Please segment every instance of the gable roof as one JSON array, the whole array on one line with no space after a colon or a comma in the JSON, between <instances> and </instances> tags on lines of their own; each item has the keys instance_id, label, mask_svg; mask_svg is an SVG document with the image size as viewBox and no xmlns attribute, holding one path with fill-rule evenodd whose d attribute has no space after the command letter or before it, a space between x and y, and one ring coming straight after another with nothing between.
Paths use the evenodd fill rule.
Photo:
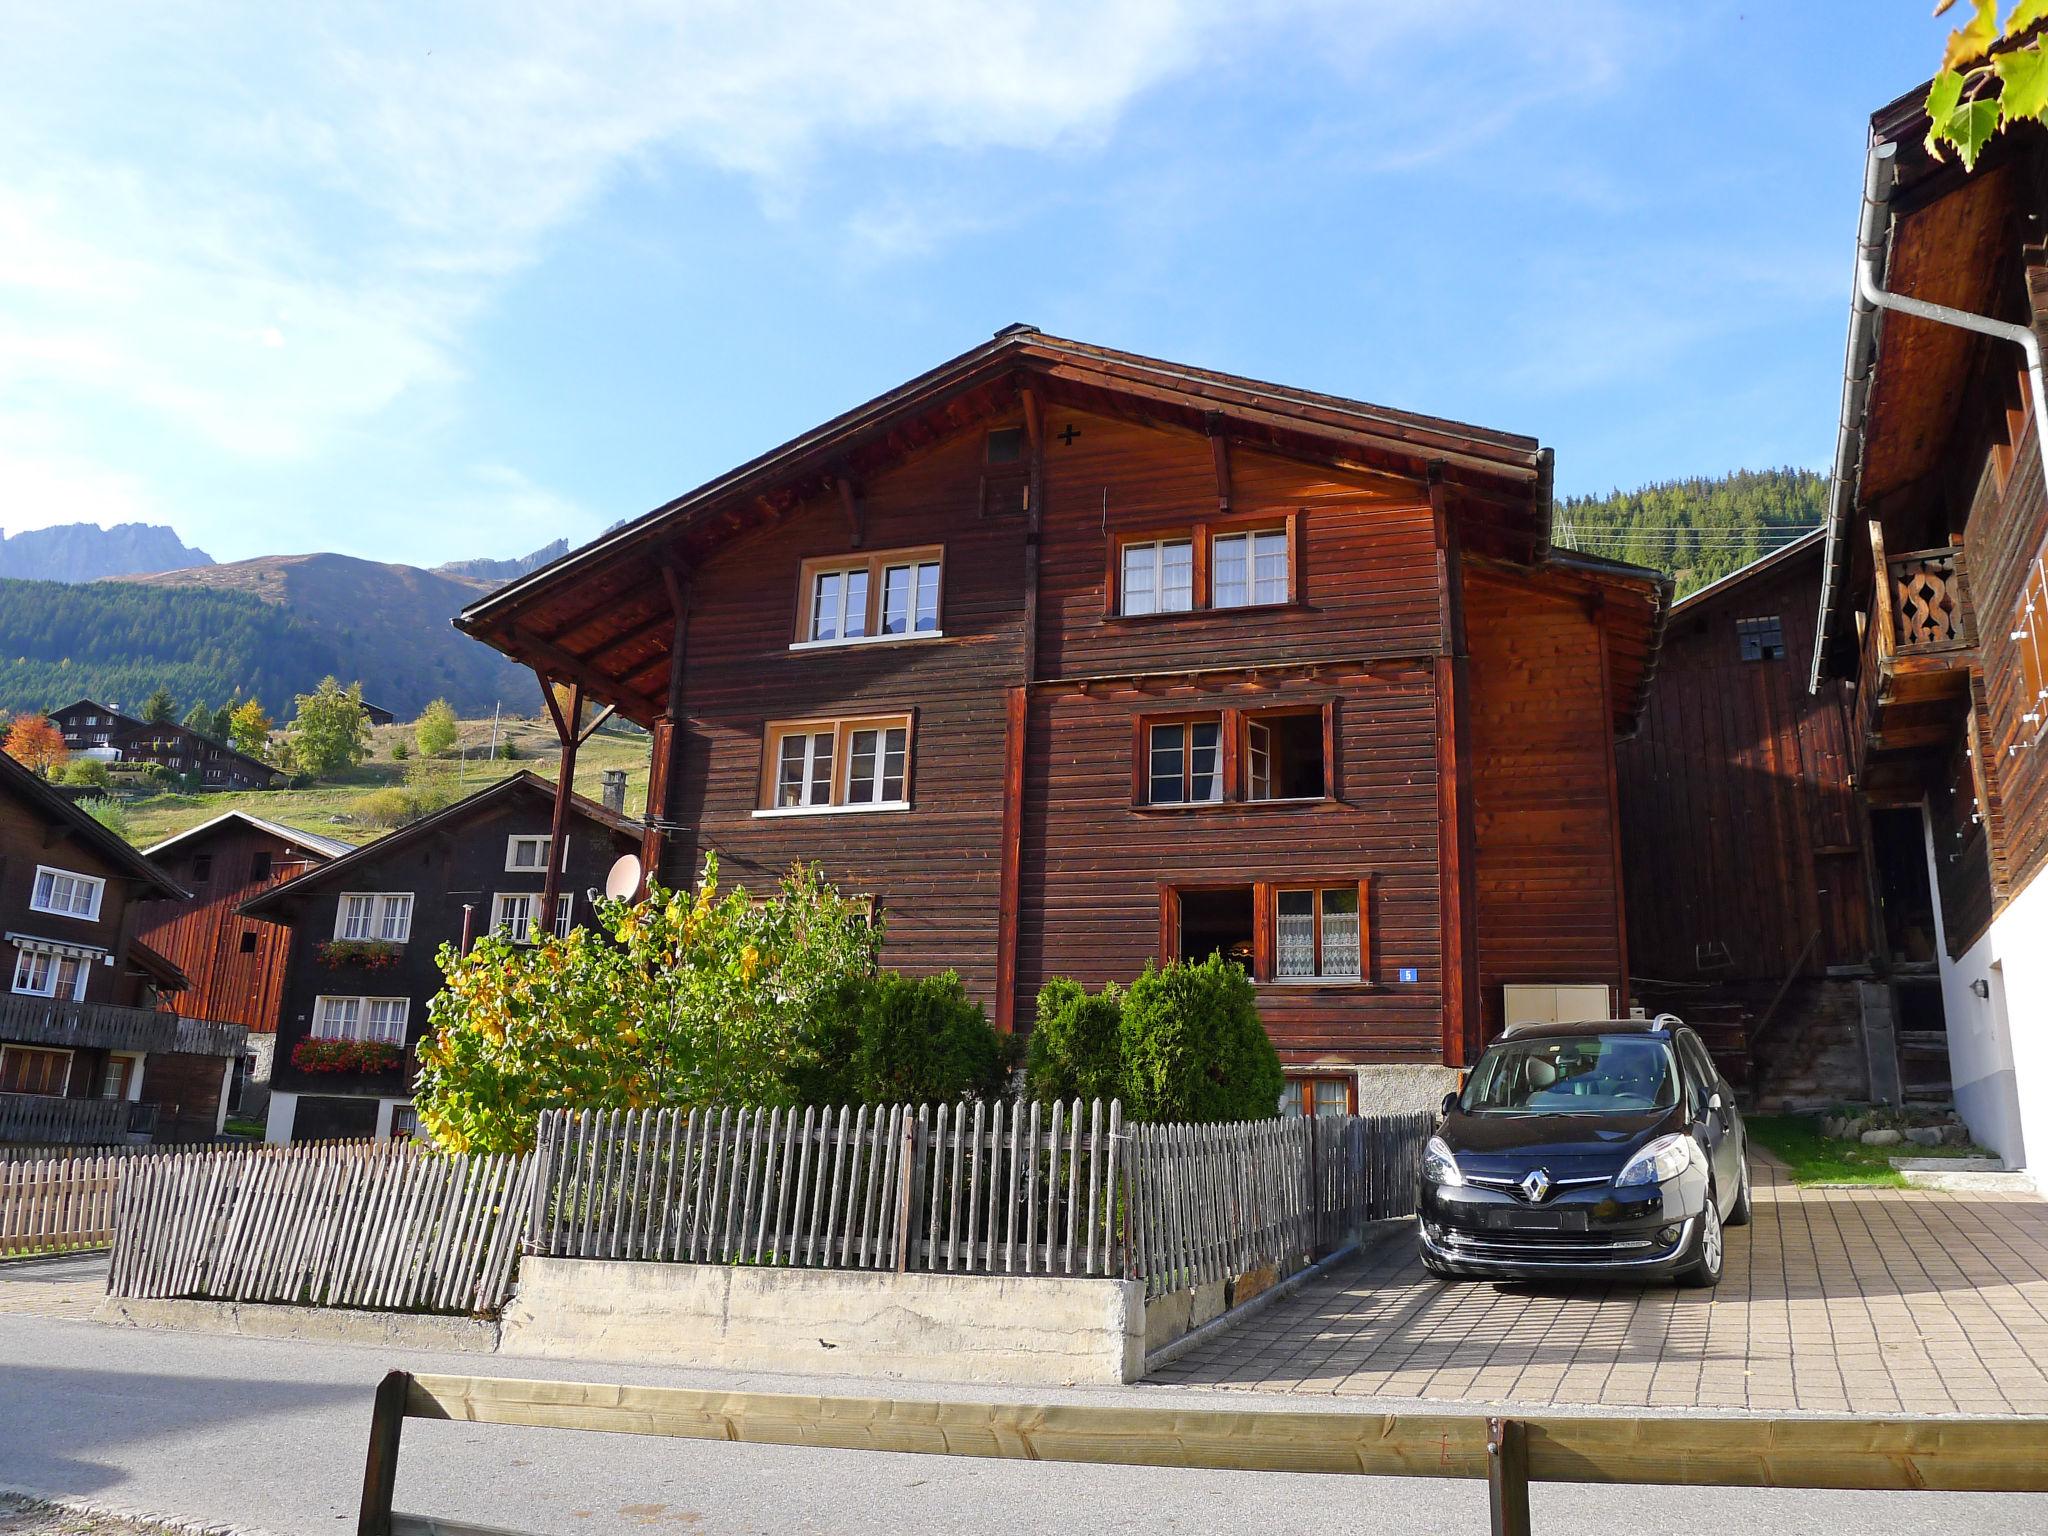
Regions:
<instances>
[{"instance_id":1,"label":"gable roof","mask_svg":"<svg viewBox=\"0 0 2048 1536\"><path fill-rule=\"evenodd\" d=\"M244 914L259 915L296 896L343 877L396 850L406 848L448 828L456 827L515 798L535 796L552 808L556 784L524 768L505 779L371 843L355 847L339 857L249 898L236 909ZM607 810L601 803L572 792L569 798L572 812L618 833L637 837L643 828L639 820Z\"/></svg>"},{"instance_id":2,"label":"gable roof","mask_svg":"<svg viewBox=\"0 0 2048 1536\"><path fill-rule=\"evenodd\" d=\"M177 722L161 722L157 723L129 721L130 729L124 732L116 745L124 745L146 734L168 735L201 743L208 749L217 750L274 778L283 776L281 770L228 744L202 734Z\"/></svg>"},{"instance_id":3,"label":"gable roof","mask_svg":"<svg viewBox=\"0 0 2048 1536\"><path fill-rule=\"evenodd\" d=\"M676 571L739 533L771 525L828 491L854 488L863 476L1027 399L1100 414L1119 415L1304 460L1425 483L1432 471L1441 477L1469 550L1528 564L1549 551L1551 456L1535 439L1054 337L1016 324L980 345L677 498L471 604L455 620L457 627L516 658L568 681L645 725L660 712L672 609L668 586Z\"/></svg>"},{"instance_id":4,"label":"gable roof","mask_svg":"<svg viewBox=\"0 0 2048 1536\"><path fill-rule=\"evenodd\" d=\"M146 857L153 859L227 822L239 821L287 842L294 843L320 855L323 861L344 855L357 846L342 840L309 832L278 822L265 819L243 810L231 809L141 850Z\"/></svg>"},{"instance_id":5,"label":"gable roof","mask_svg":"<svg viewBox=\"0 0 2048 1536\"><path fill-rule=\"evenodd\" d=\"M1808 531L1795 540L1680 598L1674 605L1674 612L1723 596L1756 578L1798 561L1802 557L1819 554L1823 549L1828 530L1825 523Z\"/></svg>"},{"instance_id":6,"label":"gable roof","mask_svg":"<svg viewBox=\"0 0 2048 1536\"><path fill-rule=\"evenodd\" d=\"M0 753L0 789L11 793L45 821L61 826L115 867L164 896L184 900L189 894L133 846L46 784L40 777L4 753Z\"/></svg>"}]
</instances>

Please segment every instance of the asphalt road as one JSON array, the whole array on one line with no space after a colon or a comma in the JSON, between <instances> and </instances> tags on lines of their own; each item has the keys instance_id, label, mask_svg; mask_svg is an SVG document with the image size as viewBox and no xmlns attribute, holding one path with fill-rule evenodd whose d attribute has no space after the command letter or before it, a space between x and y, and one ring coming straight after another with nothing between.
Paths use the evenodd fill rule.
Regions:
<instances>
[{"instance_id":1,"label":"asphalt road","mask_svg":"<svg viewBox=\"0 0 2048 1536\"><path fill-rule=\"evenodd\" d=\"M1306 1523L1380 1533L1471 1533L1487 1529L1483 1484L1445 1481L1180 1472L806 1450L418 1422L407 1426L398 1484L399 1508L555 1536L625 1533L871 1533L998 1531L1008 1536L1277 1530ZM36 1315L0 1315L0 1487L54 1493L284 1535L352 1532L373 1384L389 1368L790 1390L890 1391L890 1384L590 1365L570 1366L133 1330ZM1720 1490L1538 1488L1533 1492L1536 1531L1735 1536L1822 1531L2035 1536L2048 1528L2048 1496L1868 1495ZM1035 1397L1102 1401L1135 1389L1150 1402L1221 1406L1214 1395L1141 1388L1039 1393ZM1001 1390L893 1385L921 1396L1003 1397ZM1407 1405L1375 1400L1331 1405L1364 1411Z\"/></svg>"}]
</instances>

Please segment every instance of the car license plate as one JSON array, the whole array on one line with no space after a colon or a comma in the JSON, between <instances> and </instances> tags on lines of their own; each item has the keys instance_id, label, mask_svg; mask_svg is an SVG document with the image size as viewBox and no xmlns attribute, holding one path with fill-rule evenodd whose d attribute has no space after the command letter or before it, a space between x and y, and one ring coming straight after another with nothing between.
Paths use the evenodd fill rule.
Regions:
<instances>
[{"instance_id":1,"label":"car license plate","mask_svg":"<svg viewBox=\"0 0 2048 1536\"><path fill-rule=\"evenodd\" d=\"M1588 1230L1587 1215L1583 1210L1510 1208L1491 1211L1491 1224L1497 1228L1526 1231L1584 1232Z\"/></svg>"}]
</instances>

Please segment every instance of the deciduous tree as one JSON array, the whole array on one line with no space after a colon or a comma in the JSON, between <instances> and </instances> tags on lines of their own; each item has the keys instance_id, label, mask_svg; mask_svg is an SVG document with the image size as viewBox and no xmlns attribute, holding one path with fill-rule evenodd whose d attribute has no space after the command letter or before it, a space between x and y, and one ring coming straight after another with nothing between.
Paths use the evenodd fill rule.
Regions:
<instances>
[{"instance_id":1,"label":"deciduous tree","mask_svg":"<svg viewBox=\"0 0 2048 1536\"><path fill-rule=\"evenodd\" d=\"M68 751L60 729L43 714L25 714L16 717L8 729L4 749L10 757L47 778L52 769L66 760Z\"/></svg>"},{"instance_id":2,"label":"deciduous tree","mask_svg":"<svg viewBox=\"0 0 2048 1536\"><path fill-rule=\"evenodd\" d=\"M238 704L231 713L228 728L228 739L237 750L253 757L263 757L274 725L258 700L253 698Z\"/></svg>"},{"instance_id":3,"label":"deciduous tree","mask_svg":"<svg viewBox=\"0 0 2048 1536\"><path fill-rule=\"evenodd\" d=\"M331 675L323 679L314 693L296 695L296 715L287 730L299 770L319 777L355 766L367 759L371 748L369 720L361 701L360 682L344 687Z\"/></svg>"},{"instance_id":4,"label":"deciduous tree","mask_svg":"<svg viewBox=\"0 0 2048 1536\"><path fill-rule=\"evenodd\" d=\"M425 756L434 757L444 755L455 747L458 736L458 723L455 711L445 698L436 698L425 707L415 724L415 742L420 753Z\"/></svg>"},{"instance_id":5,"label":"deciduous tree","mask_svg":"<svg viewBox=\"0 0 2048 1536\"><path fill-rule=\"evenodd\" d=\"M2040 24L2048 19L2048 0L2014 0L2001 25L1999 0L1968 0L1969 20L1951 34L1925 104L1932 125L1926 141L1929 152L1940 155L1944 145L1952 147L1966 169L1973 169L1986 144L2000 130L2018 122L2048 119L2048 56ZM1935 9L1936 16L1949 12L1957 0L1940 0Z\"/></svg>"}]
</instances>

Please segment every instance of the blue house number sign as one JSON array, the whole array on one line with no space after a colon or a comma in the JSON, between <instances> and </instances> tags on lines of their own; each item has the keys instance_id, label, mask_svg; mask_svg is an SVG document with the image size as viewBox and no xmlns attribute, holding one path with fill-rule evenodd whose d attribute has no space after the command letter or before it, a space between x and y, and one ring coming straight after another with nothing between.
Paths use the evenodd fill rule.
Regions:
<instances>
[{"instance_id":1,"label":"blue house number sign","mask_svg":"<svg viewBox=\"0 0 2048 1536\"><path fill-rule=\"evenodd\" d=\"M1418 978L1418 968L1412 967L1402 967L1397 970L1399 983L1410 984L1417 982Z\"/></svg>"}]
</instances>

